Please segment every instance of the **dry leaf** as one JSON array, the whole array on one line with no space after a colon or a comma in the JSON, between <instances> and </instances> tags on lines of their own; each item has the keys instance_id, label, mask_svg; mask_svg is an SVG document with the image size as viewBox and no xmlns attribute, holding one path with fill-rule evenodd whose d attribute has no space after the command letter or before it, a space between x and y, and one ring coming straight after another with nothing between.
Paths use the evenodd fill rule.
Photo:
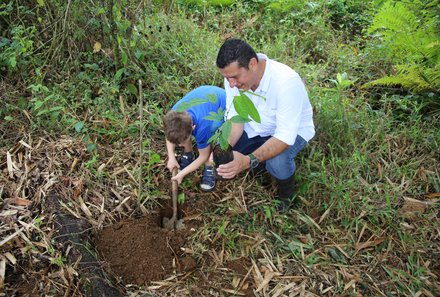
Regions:
<instances>
[{"instance_id":1,"label":"dry leaf","mask_svg":"<svg viewBox=\"0 0 440 297\"><path fill-rule=\"evenodd\" d=\"M411 216L417 213L423 213L426 211L427 207L427 203L416 199L404 197L405 201L404 204L400 210L400 214L404 215Z\"/></svg>"},{"instance_id":2,"label":"dry leaf","mask_svg":"<svg viewBox=\"0 0 440 297\"><path fill-rule=\"evenodd\" d=\"M5 276L6 266L6 260L5 258L1 258L0 261L0 289L3 289Z\"/></svg>"},{"instance_id":3,"label":"dry leaf","mask_svg":"<svg viewBox=\"0 0 440 297\"><path fill-rule=\"evenodd\" d=\"M245 281L247 282L244 282L240 289L242 291L246 291L249 287L249 282Z\"/></svg>"},{"instance_id":4,"label":"dry leaf","mask_svg":"<svg viewBox=\"0 0 440 297\"><path fill-rule=\"evenodd\" d=\"M224 289L222 289L223 292L228 293L234 296L245 296L245 294L241 292L237 292L236 290Z\"/></svg>"},{"instance_id":5,"label":"dry leaf","mask_svg":"<svg viewBox=\"0 0 440 297\"><path fill-rule=\"evenodd\" d=\"M14 204L20 206L28 206L32 204L33 202L29 200L21 198L15 198L12 200L12 204Z\"/></svg>"},{"instance_id":6,"label":"dry leaf","mask_svg":"<svg viewBox=\"0 0 440 297\"><path fill-rule=\"evenodd\" d=\"M74 198L78 198L80 195L83 189L84 185L84 181L83 179L80 179L73 181L74 191Z\"/></svg>"},{"instance_id":7,"label":"dry leaf","mask_svg":"<svg viewBox=\"0 0 440 297\"><path fill-rule=\"evenodd\" d=\"M234 275L232 282L232 286L233 288L237 288L239 286L241 279L239 277L235 276Z\"/></svg>"},{"instance_id":8,"label":"dry leaf","mask_svg":"<svg viewBox=\"0 0 440 297\"><path fill-rule=\"evenodd\" d=\"M280 288L277 290L275 292L272 296L273 297L277 297L281 295L282 293L286 292L292 288L296 286L296 283L293 282L284 287Z\"/></svg>"},{"instance_id":9,"label":"dry leaf","mask_svg":"<svg viewBox=\"0 0 440 297\"><path fill-rule=\"evenodd\" d=\"M435 198L440 197L440 193L429 193L431 194L427 194L426 197L431 198Z\"/></svg>"},{"instance_id":10,"label":"dry leaf","mask_svg":"<svg viewBox=\"0 0 440 297\"><path fill-rule=\"evenodd\" d=\"M12 265L15 265L17 261L17 260L14 255L9 252L5 253L4 255L9 261Z\"/></svg>"},{"instance_id":11,"label":"dry leaf","mask_svg":"<svg viewBox=\"0 0 440 297\"><path fill-rule=\"evenodd\" d=\"M375 246L383 242L385 240L383 239L376 239L378 240L364 242L357 244L356 245L356 250L358 251L367 248Z\"/></svg>"},{"instance_id":12,"label":"dry leaf","mask_svg":"<svg viewBox=\"0 0 440 297\"><path fill-rule=\"evenodd\" d=\"M263 289L268 286L269 282L271 281L275 274L275 273L272 272L268 270L266 270L265 275L263 280L259 285L256 291L257 292L261 291Z\"/></svg>"},{"instance_id":13,"label":"dry leaf","mask_svg":"<svg viewBox=\"0 0 440 297\"><path fill-rule=\"evenodd\" d=\"M8 151L7 153L7 167L10 179L11 178L13 178L13 166L11 154Z\"/></svg>"},{"instance_id":14,"label":"dry leaf","mask_svg":"<svg viewBox=\"0 0 440 297\"><path fill-rule=\"evenodd\" d=\"M96 53L100 51L102 47L101 43L99 42L95 42L95 43L93 47L93 53Z\"/></svg>"}]
</instances>

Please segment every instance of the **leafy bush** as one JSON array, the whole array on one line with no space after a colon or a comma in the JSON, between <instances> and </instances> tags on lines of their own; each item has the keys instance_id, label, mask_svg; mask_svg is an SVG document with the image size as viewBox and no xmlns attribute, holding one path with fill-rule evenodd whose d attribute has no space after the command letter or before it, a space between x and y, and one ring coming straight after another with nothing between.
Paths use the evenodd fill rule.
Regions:
<instances>
[{"instance_id":1,"label":"leafy bush","mask_svg":"<svg viewBox=\"0 0 440 297\"><path fill-rule=\"evenodd\" d=\"M366 84L365 87L376 86L399 86L405 89L419 93L431 92L435 94L440 94L440 43L438 37L439 16L435 13L437 8L432 1L415 0L402 2L389 0L385 2L378 12L368 30L373 36L373 41L367 51L373 61L380 57L394 66L390 69L384 69L387 74ZM440 106L439 96L424 96L421 100Z\"/></svg>"},{"instance_id":2,"label":"leafy bush","mask_svg":"<svg viewBox=\"0 0 440 297\"><path fill-rule=\"evenodd\" d=\"M205 84L220 85L222 80L215 66L215 61L220 41L216 35L199 28L196 24L180 15L165 15L160 13L153 15L147 15L134 26L130 40L124 41L121 47L130 58L126 65L127 73L130 79L145 78L149 91L146 98L160 103L163 107L167 107L183 94L196 86Z\"/></svg>"}]
</instances>

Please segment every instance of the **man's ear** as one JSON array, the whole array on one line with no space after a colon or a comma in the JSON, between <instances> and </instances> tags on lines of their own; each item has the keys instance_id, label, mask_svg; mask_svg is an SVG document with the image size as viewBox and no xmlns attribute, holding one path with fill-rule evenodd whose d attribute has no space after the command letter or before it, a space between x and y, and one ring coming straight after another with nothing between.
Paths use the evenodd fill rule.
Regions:
<instances>
[{"instance_id":1,"label":"man's ear","mask_svg":"<svg viewBox=\"0 0 440 297\"><path fill-rule=\"evenodd\" d=\"M248 66L250 70L256 70L258 66L258 62L256 58L254 57L252 58L251 58L249 62L249 66Z\"/></svg>"}]
</instances>

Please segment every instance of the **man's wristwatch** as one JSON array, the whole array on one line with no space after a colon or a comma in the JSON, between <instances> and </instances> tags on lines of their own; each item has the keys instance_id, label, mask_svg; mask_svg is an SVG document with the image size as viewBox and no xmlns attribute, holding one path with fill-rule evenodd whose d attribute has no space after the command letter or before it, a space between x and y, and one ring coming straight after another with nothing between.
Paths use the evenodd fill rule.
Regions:
<instances>
[{"instance_id":1,"label":"man's wristwatch","mask_svg":"<svg viewBox=\"0 0 440 297\"><path fill-rule=\"evenodd\" d=\"M259 164L259 160L251 153L252 154L248 154L248 155L250 159L250 167L251 169L255 169Z\"/></svg>"}]
</instances>

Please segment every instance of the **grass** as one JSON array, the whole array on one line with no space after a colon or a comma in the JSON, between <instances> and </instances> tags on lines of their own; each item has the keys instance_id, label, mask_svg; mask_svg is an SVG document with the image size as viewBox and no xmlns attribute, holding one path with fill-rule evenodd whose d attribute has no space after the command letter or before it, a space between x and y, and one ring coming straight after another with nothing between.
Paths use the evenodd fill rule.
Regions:
<instances>
[{"instance_id":1,"label":"grass","mask_svg":"<svg viewBox=\"0 0 440 297\"><path fill-rule=\"evenodd\" d=\"M203 271L214 278L210 285L194 275L156 290L143 287L125 287L134 294L168 294L184 296L193 285L203 284L203 294L226 294L223 289L228 288L238 295L248 283L256 296L285 296L297 294L325 296L412 296L416 295L433 296L440 292L438 255L439 239L438 194L440 190L440 128L437 121L423 113L423 107L409 95L372 94L358 87L355 77L365 80L358 68L363 59L348 46L338 46L339 35L331 35L323 26L305 44L325 43L311 53L299 42L308 35L283 34L265 37L246 22L265 28L274 20L269 18L253 20L244 4L237 4L230 26L225 22L226 7L194 12L189 8L179 10L166 17L162 13L147 15L139 27L139 33L153 35L150 39L133 35L137 47L130 47L130 42L121 45L122 50L139 57L126 65L124 75L116 78L102 52L84 55L88 63L56 85L42 80L16 87L13 80L2 82L1 131L0 192L2 216L8 223L1 226L2 236L17 235L0 247L8 277L16 263L29 270L27 276L41 283L50 278L46 293L59 295L80 284L74 265L66 261L66 251L51 244L52 218L44 214L46 194L52 190L61 193L67 210L96 224L110 224L123 219L156 210L163 201L169 177L164 169L166 156L162 128L162 115L175 100L197 85L223 83L212 63L221 38L237 26L262 51L294 67L305 78L315 112L316 136L299 156L297 175L299 207L286 214L277 214L271 200L274 190L244 175L226 184L219 184L217 191L208 196L211 202L188 244ZM139 133L137 98L130 86L139 77L145 78L145 162L142 166L144 195L141 201L137 200ZM227 264L238 259L244 259L249 276L240 280L225 272ZM354 83L344 87L329 80L345 70ZM185 179L181 189L187 193L198 193L196 178ZM304 28L320 27L325 18L320 17ZM330 58L320 64L313 59L327 52ZM284 31L292 23L279 24L279 32ZM198 23L187 19L190 14L199 16ZM168 24L172 30L158 33ZM42 274L40 267L45 267L50 274ZM32 213L27 206L28 201L33 203ZM197 198L187 194L185 201ZM5 289L12 290L12 284L5 284ZM150 26L155 28L154 34L147 30ZM97 148L87 150L92 143ZM32 99L27 103L20 98Z\"/></svg>"}]
</instances>

